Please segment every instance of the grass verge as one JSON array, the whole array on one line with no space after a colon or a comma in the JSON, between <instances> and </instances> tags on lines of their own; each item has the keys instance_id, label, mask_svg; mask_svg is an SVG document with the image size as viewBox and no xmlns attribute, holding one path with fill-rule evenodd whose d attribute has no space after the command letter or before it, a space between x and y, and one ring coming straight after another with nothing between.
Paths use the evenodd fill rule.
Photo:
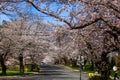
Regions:
<instances>
[{"instance_id":1,"label":"grass verge","mask_svg":"<svg viewBox=\"0 0 120 80\"><path fill-rule=\"evenodd\" d=\"M8 71L7 70L6 75L2 75L0 70L0 76L22 76L31 75L36 73L38 72L25 72L22 74L18 72L20 71Z\"/></svg>"},{"instance_id":2,"label":"grass verge","mask_svg":"<svg viewBox=\"0 0 120 80\"><path fill-rule=\"evenodd\" d=\"M95 73L95 70L96 68L92 71L91 72L90 65L85 65L83 70L81 71L88 73L88 74L91 73ZM80 70L79 66L73 67L70 65L65 64L64 66L66 66L70 68ZM120 79L120 68L118 68L118 76ZM114 73L112 69L111 72L110 76L114 77L112 76L114 76Z\"/></svg>"}]
</instances>

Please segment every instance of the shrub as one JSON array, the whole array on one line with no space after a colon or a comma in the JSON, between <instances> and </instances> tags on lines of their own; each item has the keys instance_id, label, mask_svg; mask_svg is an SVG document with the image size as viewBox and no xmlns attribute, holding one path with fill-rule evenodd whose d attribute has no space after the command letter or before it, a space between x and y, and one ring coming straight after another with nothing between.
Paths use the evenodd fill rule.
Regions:
<instances>
[{"instance_id":1,"label":"shrub","mask_svg":"<svg viewBox=\"0 0 120 80\"><path fill-rule=\"evenodd\" d=\"M37 72L39 69L39 65L35 64L34 65L32 64L27 64L24 66L28 68L28 71L31 71L32 68L34 69L32 71L33 71Z\"/></svg>"},{"instance_id":2,"label":"shrub","mask_svg":"<svg viewBox=\"0 0 120 80\"><path fill-rule=\"evenodd\" d=\"M101 78L101 76L94 76L88 79L89 80L105 80ZM113 79L109 79L107 80L111 80Z\"/></svg>"}]
</instances>

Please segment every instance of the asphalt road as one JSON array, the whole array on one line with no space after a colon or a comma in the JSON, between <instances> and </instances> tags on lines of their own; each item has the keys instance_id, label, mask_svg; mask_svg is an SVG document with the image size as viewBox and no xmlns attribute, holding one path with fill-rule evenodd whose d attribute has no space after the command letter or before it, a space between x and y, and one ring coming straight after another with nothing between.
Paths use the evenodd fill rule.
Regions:
<instances>
[{"instance_id":1,"label":"asphalt road","mask_svg":"<svg viewBox=\"0 0 120 80\"><path fill-rule=\"evenodd\" d=\"M6 79L8 78L0 79L1 80L80 80L80 73L79 71L68 68L61 65L43 65L45 66L41 66L41 68L39 74L33 75L31 76L21 77L10 78ZM81 80L87 80L88 79L88 75L84 73L83 72L81 77L82 79Z\"/></svg>"}]
</instances>

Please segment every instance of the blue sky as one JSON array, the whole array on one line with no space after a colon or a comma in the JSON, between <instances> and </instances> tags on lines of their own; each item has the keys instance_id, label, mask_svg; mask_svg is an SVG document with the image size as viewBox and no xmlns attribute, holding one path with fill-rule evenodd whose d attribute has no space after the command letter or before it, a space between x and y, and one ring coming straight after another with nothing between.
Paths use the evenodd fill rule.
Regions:
<instances>
[{"instance_id":1,"label":"blue sky","mask_svg":"<svg viewBox=\"0 0 120 80\"><path fill-rule=\"evenodd\" d=\"M0 23L1 25L3 20L10 21L9 17L5 15L1 14L0 15Z\"/></svg>"},{"instance_id":2,"label":"blue sky","mask_svg":"<svg viewBox=\"0 0 120 80\"><path fill-rule=\"evenodd\" d=\"M55 24L62 24L64 23L59 23L60 21L50 16L43 14L39 12L35 9L33 7L27 8L29 7L26 8L25 4L27 3L23 3L20 5L25 5L20 7L19 6L19 11L24 11L28 9L29 10L33 13L36 14L36 13L40 15L42 17L43 21L47 22L47 21L51 22ZM62 4L58 4L54 2L53 2L51 6L50 5L50 10L56 11L58 7L62 7L63 5ZM10 21L9 17L4 15L0 14L0 25L3 20ZM64 12L62 12L61 16L65 16L64 17L66 16L67 18L68 14L65 10ZM41 7L45 6L44 5L43 3ZM70 9L71 7L68 8ZM69 5L71 6L73 5ZM15 14L14 12L13 14ZM14 18L14 17L13 16L13 18Z\"/></svg>"},{"instance_id":3,"label":"blue sky","mask_svg":"<svg viewBox=\"0 0 120 80\"><path fill-rule=\"evenodd\" d=\"M26 10L24 11L29 10L36 15L42 16L41 17L43 20L44 21L46 22L49 21L54 23L54 21L57 22L59 22L54 20L56 19L52 17L44 14L40 12L39 12L35 9L32 7L31 7L27 9L24 7L22 7L18 9L22 11L23 9L23 11ZM1 13L0 14L0 23L1 25L3 20L10 21L10 19L11 17L9 15L5 15ZM13 15L12 19L16 18L16 16L14 12L12 13L14 16ZM54 6L53 9L55 10ZM24 2L23 4L25 5Z\"/></svg>"}]
</instances>

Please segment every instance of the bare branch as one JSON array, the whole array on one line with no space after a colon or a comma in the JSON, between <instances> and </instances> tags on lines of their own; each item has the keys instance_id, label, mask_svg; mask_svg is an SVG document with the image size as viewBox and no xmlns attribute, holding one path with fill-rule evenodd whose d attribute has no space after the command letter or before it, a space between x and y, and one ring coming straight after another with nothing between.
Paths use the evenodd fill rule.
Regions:
<instances>
[{"instance_id":1,"label":"bare branch","mask_svg":"<svg viewBox=\"0 0 120 80\"><path fill-rule=\"evenodd\" d=\"M110 22L106 20L103 18L100 19L105 22L112 30L118 32L116 33L120 34L120 28L117 27Z\"/></svg>"},{"instance_id":2,"label":"bare branch","mask_svg":"<svg viewBox=\"0 0 120 80\"><path fill-rule=\"evenodd\" d=\"M34 3L30 2L29 2L34 8L40 12L50 16L58 19L61 21L62 21L68 25L68 26L72 27L72 25L66 20L62 18L57 15L56 15L53 13L49 13L38 8Z\"/></svg>"},{"instance_id":3,"label":"bare branch","mask_svg":"<svg viewBox=\"0 0 120 80\"><path fill-rule=\"evenodd\" d=\"M102 19L100 18L96 18L96 19L85 23L85 24L79 26L71 27L71 29L80 29L85 28L85 27L93 24L99 21L100 20Z\"/></svg>"}]
</instances>

